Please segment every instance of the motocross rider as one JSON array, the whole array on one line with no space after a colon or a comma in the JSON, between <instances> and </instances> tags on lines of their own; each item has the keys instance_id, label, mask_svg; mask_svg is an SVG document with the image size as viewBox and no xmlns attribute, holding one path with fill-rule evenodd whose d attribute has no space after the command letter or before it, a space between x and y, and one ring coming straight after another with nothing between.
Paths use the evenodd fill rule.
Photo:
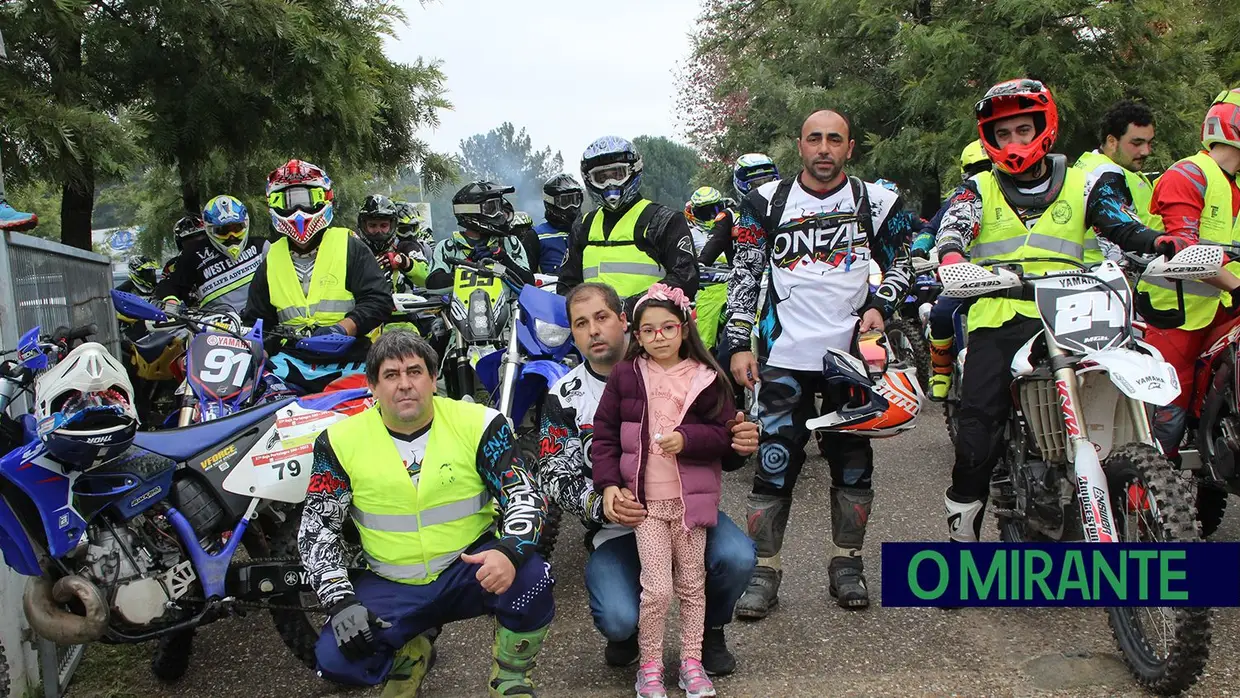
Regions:
<instances>
[{"instance_id":1,"label":"motocross rider","mask_svg":"<svg viewBox=\"0 0 1240 698\"><path fill-rule=\"evenodd\" d=\"M1154 188L1150 212L1162 220L1168 234L1186 243L1240 244L1240 224L1235 223L1240 212L1240 192L1235 179L1240 166L1240 87L1219 94L1207 112L1202 127L1202 151L1177 162L1159 178ZM1193 397L1195 363L1198 356L1209 346L1208 339L1221 324L1235 321L1233 313L1240 305L1240 282L1234 274L1239 265L1232 262L1221 276L1203 281L1183 281L1185 321L1177 328L1148 327L1144 339L1161 352L1163 359L1176 368L1182 391L1172 404L1156 410L1153 430L1165 453L1176 458L1186 422L1186 411ZM1148 292L1153 310L1178 310L1178 301L1174 283L1152 278L1140 280L1138 291Z\"/></svg>"},{"instance_id":2,"label":"motocross rider","mask_svg":"<svg viewBox=\"0 0 1240 698\"><path fill-rule=\"evenodd\" d=\"M233 196L221 195L208 202L202 213L205 240L196 240L188 244L181 252L170 276L163 278L155 289L155 296L168 303L185 304L197 297L203 310L243 313L249 296L249 286L269 247L268 241L250 238L250 219L245 205Z\"/></svg>"},{"instance_id":3,"label":"motocross rider","mask_svg":"<svg viewBox=\"0 0 1240 698\"><path fill-rule=\"evenodd\" d=\"M558 174L547 180L543 187L543 195L545 220L533 229L538 236L540 255L537 261L537 272L550 275L558 274L566 256L569 238L573 224L581 216L581 209L584 199L584 192L580 184L569 174Z\"/></svg>"},{"instance_id":4,"label":"motocross rider","mask_svg":"<svg viewBox=\"0 0 1240 698\"><path fill-rule=\"evenodd\" d=\"M736 381L751 389L759 380L758 415L762 430L758 468L747 504L748 532L757 545L758 563L749 586L737 605L738 617L763 619L777 602L782 575L779 558L796 483L806 458L805 447L810 437L805 421L818 416L815 398L821 391L824 405L841 402L823 381L824 346L852 352L859 333L880 330L906 294L911 277L908 250L913 223L898 194L845 174L844 167L855 148L847 118L832 110L818 110L805 119L797 142L804 168L796 178L769 182L751 190L744 200L734 236L735 254L728 290L727 340L733 351L730 369ZM842 608L857 609L870 604L861 551L874 494L871 482L873 454L868 437L833 431L825 436L831 475L832 540L828 590ZM758 306L759 284L764 272L769 274L766 304L759 322L758 358L751 349L751 335ZM868 281L871 256L885 275L880 287L871 294Z\"/></svg>"},{"instance_id":5,"label":"motocross rider","mask_svg":"<svg viewBox=\"0 0 1240 698\"><path fill-rule=\"evenodd\" d=\"M270 172L265 190L273 226L282 237L271 245L250 286L246 315L248 320L263 319L265 327L280 326L295 334L341 334L361 338L387 320L392 310L391 289L366 242L352 236L347 228L333 226L332 181L322 169L310 163L294 159ZM368 341L357 341L344 361L363 362Z\"/></svg>"},{"instance_id":6,"label":"motocross rider","mask_svg":"<svg viewBox=\"0 0 1240 698\"><path fill-rule=\"evenodd\" d=\"M1183 239L1165 235L1140 223L1120 187L1124 175L1112 171L1091 179L1080 169L1068 168L1064 156L1049 154L1058 132L1058 111L1050 90L1038 80L1014 79L993 85L975 107L979 134L993 168L969 178L951 199L941 223L936 243L942 268L965 261L965 251L976 260L1009 260L1055 257L1080 263L1085 257L1090 227L1128 251L1172 253L1186 245ZM983 296L968 310L969 354L962 379L956 455L951 484L945 494L946 518L951 541L974 542L979 539L984 507L1001 444L1002 423L1010 411L1011 362L1018 349L1043 328L1033 301ZM1024 273L1038 274L1077 267L1053 262L1025 262Z\"/></svg>"},{"instance_id":7,"label":"motocross rider","mask_svg":"<svg viewBox=\"0 0 1240 698\"><path fill-rule=\"evenodd\" d=\"M372 251L381 269L390 274L393 292L400 292L410 287L420 288L425 284L427 273L427 263L413 254L403 252L398 232L400 226L401 207L385 195L375 194L367 197L358 213L357 222L357 233Z\"/></svg>"},{"instance_id":8,"label":"motocross rider","mask_svg":"<svg viewBox=\"0 0 1240 698\"><path fill-rule=\"evenodd\" d=\"M559 293L564 294L583 281L596 281L610 285L623 297L633 302L656 281L680 288L692 299L696 294L699 283L696 255L687 223L680 212L653 202L641 196L642 158L630 142L621 138L608 136L599 139L588 146L582 156L581 171L587 189L598 207L586 213L575 223L559 280Z\"/></svg>"}]
</instances>

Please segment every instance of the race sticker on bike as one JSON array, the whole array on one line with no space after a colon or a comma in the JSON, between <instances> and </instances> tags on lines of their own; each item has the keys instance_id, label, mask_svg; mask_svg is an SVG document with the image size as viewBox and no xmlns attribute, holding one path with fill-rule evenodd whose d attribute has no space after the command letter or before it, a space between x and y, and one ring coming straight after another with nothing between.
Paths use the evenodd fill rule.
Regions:
<instances>
[{"instance_id":1,"label":"race sticker on bike","mask_svg":"<svg viewBox=\"0 0 1240 698\"><path fill-rule=\"evenodd\" d=\"M253 390L259 362L263 354L261 344L254 340L209 333L196 335L190 345L187 362L187 374L198 389L206 394L222 400Z\"/></svg>"},{"instance_id":2,"label":"race sticker on bike","mask_svg":"<svg viewBox=\"0 0 1240 698\"><path fill-rule=\"evenodd\" d=\"M1130 292L1122 271L1112 265L1103 265L1088 275L1059 274L1032 282L1035 288L1035 301L1042 320L1057 344L1065 350L1088 353L1117 346L1129 335L1131 327L1129 309L1131 305Z\"/></svg>"}]
</instances>

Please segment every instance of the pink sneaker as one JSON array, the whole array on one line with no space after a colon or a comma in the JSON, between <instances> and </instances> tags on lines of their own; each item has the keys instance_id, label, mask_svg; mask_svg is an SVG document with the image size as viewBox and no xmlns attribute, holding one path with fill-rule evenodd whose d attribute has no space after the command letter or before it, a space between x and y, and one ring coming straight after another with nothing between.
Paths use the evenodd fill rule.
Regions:
<instances>
[{"instance_id":1,"label":"pink sneaker","mask_svg":"<svg viewBox=\"0 0 1240 698\"><path fill-rule=\"evenodd\" d=\"M668 698L662 678L663 669L661 660L652 660L639 666L635 686L637 698Z\"/></svg>"},{"instance_id":2,"label":"pink sneaker","mask_svg":"<svg viewBox=\"0 0 1240 698\"><path fill-rule=\"evenodd\" d=\"M686 698L704 698L716 696L716 692L711 682L699 659L682 659L679 671L679 687L686 692Z\"/></svg>"}]
</instances>

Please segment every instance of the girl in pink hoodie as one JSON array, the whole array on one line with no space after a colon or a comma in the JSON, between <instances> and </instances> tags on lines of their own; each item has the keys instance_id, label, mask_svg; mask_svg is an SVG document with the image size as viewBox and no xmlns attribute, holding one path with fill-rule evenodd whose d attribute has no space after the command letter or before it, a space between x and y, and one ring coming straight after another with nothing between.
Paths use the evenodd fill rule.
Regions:
<instances>
[{"instance_id":1,"label":"girl in pink hoodie","mask_svg":"<svg viewBox=\"0 0 1240 698\"><path fill-rule=\"evenodd\" d=\"M636 304L628 356L612 370L595 416L592 455L594 483L603 491L605 514L614 521L614 502L620 497L636 500L646 506L646 519L634 529L641 563L641 592L638 640L641 654L636 686L638 698L667 698L662 678L662 647L665 623L673 592L681 602L681 660L678 685L692 698L717 695L700 662L705 618L705 529L715 526L721 490L721 460L731 449L727 421L734 413L730 384L700 338L691 318L690 303L681 290L656 283Z\"/></svg>"}]
</instances>

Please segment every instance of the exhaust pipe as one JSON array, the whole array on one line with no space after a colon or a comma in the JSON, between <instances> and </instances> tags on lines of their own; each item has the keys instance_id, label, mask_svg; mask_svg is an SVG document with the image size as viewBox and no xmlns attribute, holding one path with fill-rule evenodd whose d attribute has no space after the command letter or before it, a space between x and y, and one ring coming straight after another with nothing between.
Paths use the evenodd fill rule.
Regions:
<instances>
[{"instance_id":1,"label":"exhaust pipe","mask_svg":"<svg viewBox=\"0 0 1240 698\"><path fill-rule=\"evenodd\" d=\"M101 592L93 583L78 575L69 575L58 580L53 584L45 577L31 578L27 583L23 598L23 604L27 621L37 634L60 645L88 644L103 636L108 626L109 610ZM85 608L84 616L67 611L62 606L76 600Z\"/></svg>"}]
</instances>

